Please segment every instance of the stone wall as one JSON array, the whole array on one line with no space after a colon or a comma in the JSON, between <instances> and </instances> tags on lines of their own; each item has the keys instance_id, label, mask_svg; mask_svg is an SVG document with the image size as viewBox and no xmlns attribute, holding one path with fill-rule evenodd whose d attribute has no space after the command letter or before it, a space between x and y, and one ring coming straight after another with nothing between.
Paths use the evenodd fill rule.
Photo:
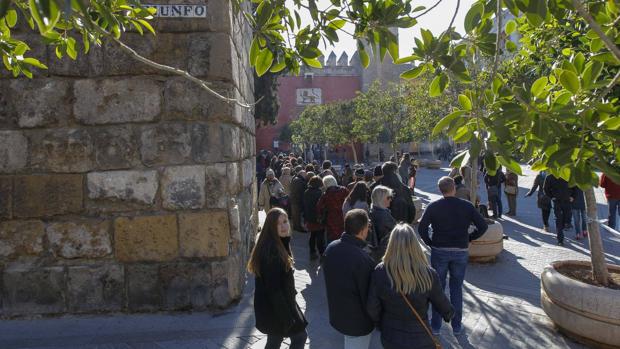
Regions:
<instances>
[{"instance_id":1,"label":"stone wall","mask_svg":"<svg viewBox=\"0 0 620 349\"><path fill-rule=\"evenodd\" d=\"M256 227L254 119L251 111L221 102L182 78L171 76L134 61L113 44L106 44L75 60L55 58L54 49L44 46L33 32L22 31L15 34L28 39L34 53L50 70L36 72L35 79L11 78L2 70L0 79L0 317L36 314L223 308L240 297L244 281L244 268ZM158 62L173 65L211 82L220 93L253 102L253 78L246 59L251 37L250 28L236 17L228 1L208 0L207 18L154 20L157 36L128 33L122 39L142 54ZM204 0L178 0L182 3L204 4Z\"/></svg>"}]
</instances>

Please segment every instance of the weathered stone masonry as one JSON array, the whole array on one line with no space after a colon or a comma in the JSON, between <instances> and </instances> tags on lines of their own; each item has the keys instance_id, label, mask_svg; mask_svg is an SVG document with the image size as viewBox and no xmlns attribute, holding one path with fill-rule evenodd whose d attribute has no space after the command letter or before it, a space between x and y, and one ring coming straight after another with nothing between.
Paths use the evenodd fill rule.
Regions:
<instances>
[{"instance_id":1,"label":"weathered stone masonry","mask_svg":"<svg viewBox=\"0 0 620 349\"><path fill-rule=\"evenodd\" d=\"M199 88L178 77L167 75L134 61L110 43L74 60L57 60L53 49L36 42L31 45L35 56L50 67L48 71L37 71L34 79L12 78L0 72L0 316L40 314L122 311L144 311L224 307L240 297L244 279L244 268L256 227L254 119L251 111L216 100ZM155 20L157 36L128 33L123 40L152 60L175 66L211 82L219 92L253 102L253 75L246 63L251 34L248 26L237 19L228 1L210 0L207 4L207 18ZM181 0L177 3L204 4L204 0ZM23 31L15 34L36 39L36 34Z\"/></svg>"}]
</instances>

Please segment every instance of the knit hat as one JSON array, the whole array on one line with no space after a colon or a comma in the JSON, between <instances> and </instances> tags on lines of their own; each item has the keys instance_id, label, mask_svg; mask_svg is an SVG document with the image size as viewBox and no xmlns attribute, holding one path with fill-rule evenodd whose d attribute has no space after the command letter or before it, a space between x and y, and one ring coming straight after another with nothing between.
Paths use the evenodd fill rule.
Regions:
<instances>
[{"instance_id":1,"label":"knit hat","mask_svg":"<svg viewBox=\"0 0 620 349\"><path fill-rule=\"evenodd\" d=\"M363 177L364 175L364 170L360 168L356 170L355 171L355 176L359 177Z\"/></svg>"},{"instance_id":2,"label":"knit hat","mask_svg":"<svg viewBox=\"0 0 620 349\"><path fill-rule=\"evenodd\" d=\"M383 175L383 171L382 170L381 165L377 165L374 169L373 175L377 177Z\"/></svg>"},{"instance_id":3,"label":"knit hat","mask_svg":"<svg viewBox=\"0 0 620 349\"><path fill-rule=\"evenodd\" d=\"M267 177L271 176L275 176L275 171L274 173L273 169L269 168L268 170L267 168L266 175Z\"/></svg>"}]
</instances>

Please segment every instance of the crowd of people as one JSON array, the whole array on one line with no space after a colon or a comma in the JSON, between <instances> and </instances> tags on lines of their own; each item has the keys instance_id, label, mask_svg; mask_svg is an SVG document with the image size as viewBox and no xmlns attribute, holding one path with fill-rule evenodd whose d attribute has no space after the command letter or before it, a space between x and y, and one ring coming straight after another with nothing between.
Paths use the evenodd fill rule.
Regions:
<instances>
[{"instance_id":1,"label":"crowd of people","mask_svg":"<svg viewBox=\"0 0 620 349\"><path fill-rule=\"evenodd\" d=\"M251 255L248 269L256 277L255 306L257 328L268 335L267 348L279 348L284 337L290 337L290 348L303 348L307 335L305 329L307 321L295 301L295 295L290 237L293 230L308 234L309 255L311 260L318 260L324 272L331 327L343 334L345 348L368 349L372 331L377 327L381 332L381 340L385 348L411 348L411 343L417 343L416 348L434 348L443 322L450 322L455 335L462 333L462 288L467 262L467 246L470 240L480 237L487 230L487 222L471 203L457 197L457 186L451 177L441 177L438 186L444 197L430 204L420 220L417 234L414 228L416 211L412 196L415 185L416 164L409 154L403 154L398 161L389 161L370 169L359 166L345 166L340 174L329 163L307 163L294 155L263 158L264 179L259 188L259 208L267 211L267 217ZM449 276L450 298L443 293ZM426 317L430 305L433 311L432 321ZM470 232L470 225L476 226L475 232ZM426 255L425 250L430 251L430 263Z\"/></svg>"},{"instance_id":2,"label":"crowd of people","mask_svg":"<svg viewBox=\"0 0 620 349\"><path fill-rule=\"evenodd\" d=\"M473 174L470 167L464 166L439 179L437 186L443 197L429 204L418 223L412 197L415 185L416 167L409 154L402 154L399 163L389 161L370 169L359 166L345 166L341 174L328 161L307 163L293 154L259 158L264 171L259 193L259 208L267 211L267 217L251 255L247 268L256 278L255 301L256 328L268 336L266 348L279 348L285 337L290 337L290 349L303 348L308 336L305 329L308 322L296 302L290 237L293 230L308 234L309 255L311 260L318 260L324 273L330 325L344 336L344 348L364 349L369 347L372 331L378 327L384 348L438 348L437 338L444 322L449 322L455 335L462 334L463 302L462 289L468 263L468 244L486 233L489 222L477 195L467 186ZM566 181L541 171L527 197L538 191L538 206L542 212L544 227L548 232L551 209L555 213L558 244L563 244L565 231L573 218L578 238L587 235L584 193L578 188L569 186ZM509 171L505 175L501 167L494 174L479 168L488 196L488 206L496 219L502 216L502 192L506 194L509 208L506 215L517 215L516 198L518 194L518 175ZM609 225L614 229L620 195L620 186L604 176L600 179L610 205ZM430 305L433 309L430 321L427 316ZM449 286L449 298L443 291ZM425 252L430 252L430 264Z\"/></svg>"}]
</instances>

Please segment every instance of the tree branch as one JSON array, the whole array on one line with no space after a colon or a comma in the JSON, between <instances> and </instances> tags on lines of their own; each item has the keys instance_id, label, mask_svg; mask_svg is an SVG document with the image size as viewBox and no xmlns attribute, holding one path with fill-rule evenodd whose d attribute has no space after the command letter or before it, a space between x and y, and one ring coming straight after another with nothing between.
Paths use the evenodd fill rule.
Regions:
<instances>
[{"instance_id":1,"label":"tree branch","mask_svg":"<svg viewBox=\"0 0 620 349\"><path fill-rule=\"evenodd\" d=\"M434 5L427 9L422 13L414 17L413 18L413 19L417 19L423 16L434 9L436 7L442 2L442 0L438 0Z\"/></svg>"},{"instance_id":2,"label":"tree branch","mask_svg":"<svg viewBox=\"0 0 620 349\"><path fill-rule=\"evenodd\" d=\"M619 81L620 83L620 69L617 73L607 86L606 86L605 90L602 91L600 95L600 98L604 98L613 88Z\"/></svg>"},{"instance_id":3,"label":"tree branch","mask_svg":"<svg viewBox=\"0 0 620 349\"><path fill-rule=\"evenodd\" d=\"M497 1L496 16L497 24L496 46L494 59L491 76L490 77L489 84L492 84L496 74L499 62L499 55L500 49L502 28L501 1Z\"/></svg>"},{"instance_id":4,"label":"tree branch","mask_svg":"<svg viewBox=\"0 0 620 349\"><path fill-rule=\"evenodd\" d=\"M584 8L583 3L579 0L572 0L573 4L578 13L580 14L592 29L596 32L600 39L604 42L607 47L618 60L620 60L620 48L615 44L613 40L606 35L603 31L601 27L594 19L588 11Z\"/></svg>"}]
</instances>

